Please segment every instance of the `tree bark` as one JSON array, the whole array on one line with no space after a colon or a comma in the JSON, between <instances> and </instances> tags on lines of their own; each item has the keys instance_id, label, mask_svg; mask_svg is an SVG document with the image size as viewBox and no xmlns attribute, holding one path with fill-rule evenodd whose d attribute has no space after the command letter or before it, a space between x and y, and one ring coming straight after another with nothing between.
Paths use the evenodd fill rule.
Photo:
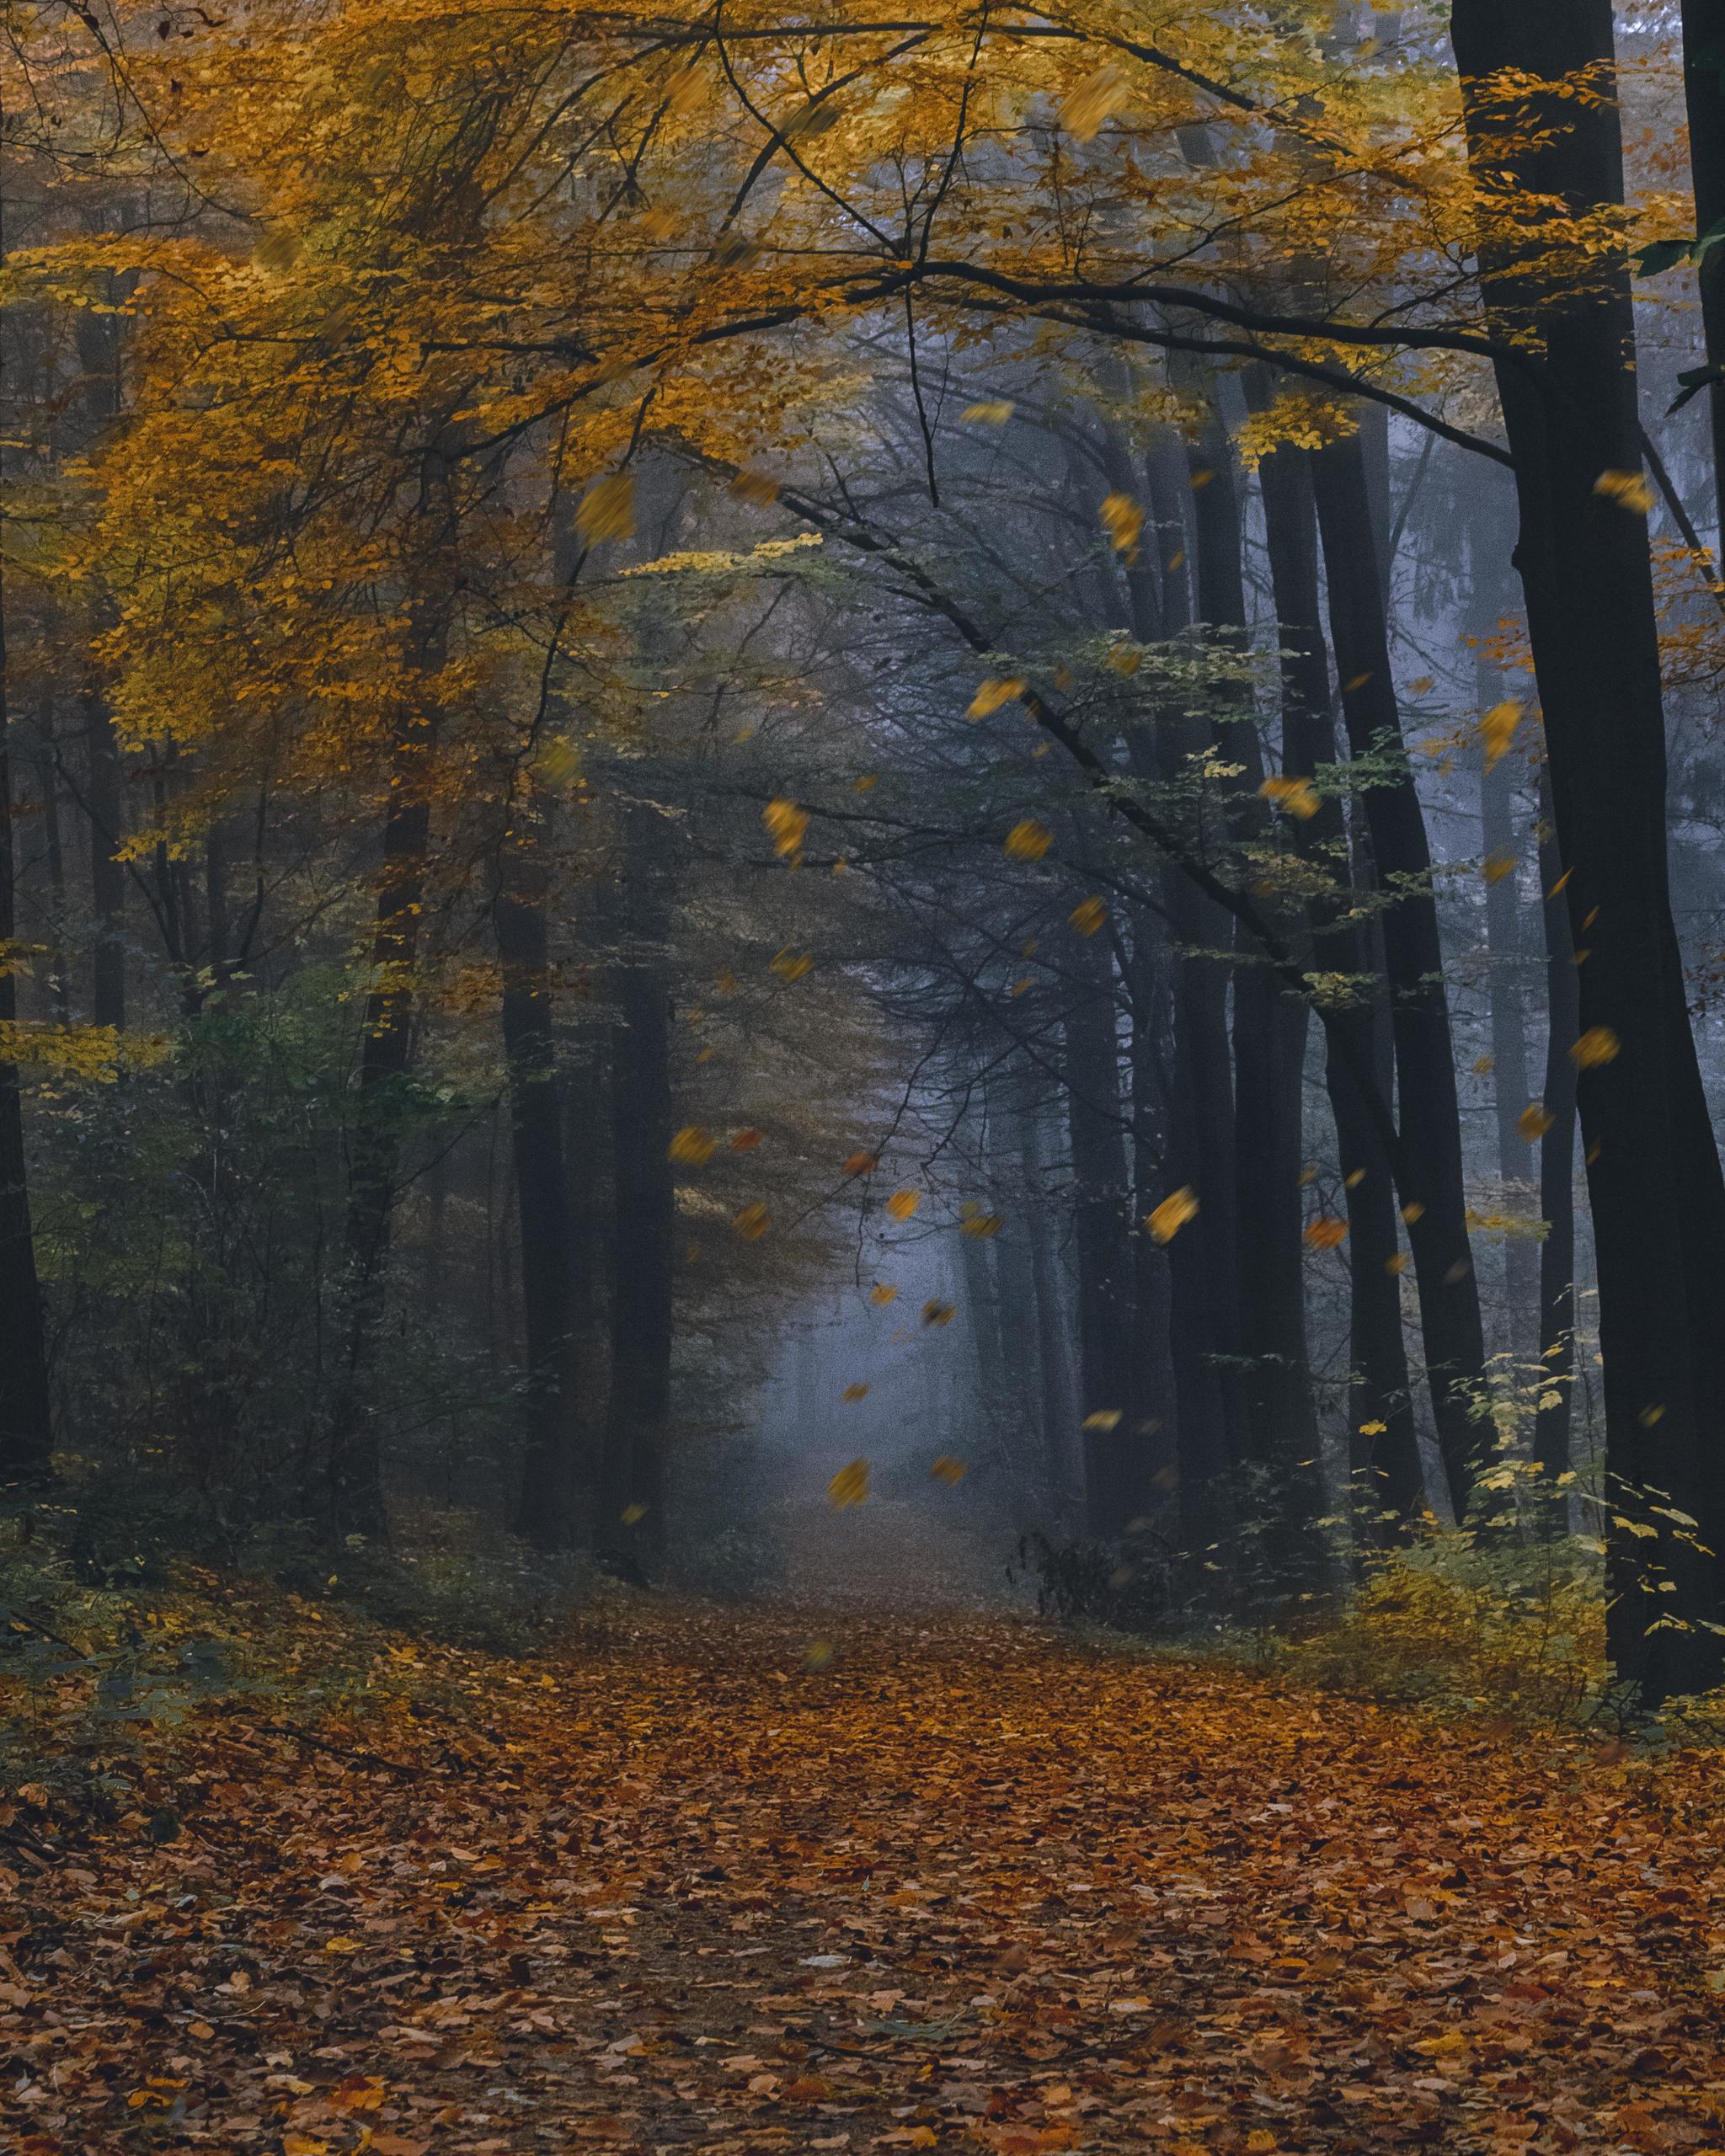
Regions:
<instances>
[{"instance_id":1,"label":"tree bark","mask_svg":"<svg viewBox=\"0 0 1725 2156\"><path fill-rule=\"evenodd\" d=\"M1581 215L1623 201L1621 138L1611 83L1614 50L1610 0L1455 0L1451 27L1477 183L1503 210L1482 254L1495 324L1519 346L1495 366L1521 510L1517 552L1545 725L1556 830L1578 963L1581 1032L1619 1053L1580 1072L1578 1097L1595 1233L1610 1512L1658 1530L1648 1539L1613 1529L1608 1641L1615 1668L1651 1702L1718 1681L1719 1566L1642 1512L1664 1502L1693 1516L1707 1550L1725 1548L1725 1391L1717 1380L1717 1343L1725 1267L1725 1193L1692 1036L1668 879L1665 740L1656 618L1646 531L1641 517L1594 488L1602 472L1637 471L1641 458L1627 262L1591 253L1560 279L1536 286L1512 227L1553 198ZM1506 68L1522 83L1513 121L1482 93L1487 80ZM1525 88L1591 70L1586 102Z\"/></svg>"},{"instance_id":2,"label":"tree bark","mask_svg":"<svg viewBox=\"0 0 1725 2156\"><path fill-rule=\"evenodd\" d=\"M1477 1283L1468 1244L1459 1104L1428 836L1413 779L1402 760L1398 772L1365 790L1365 803L1378 886L1392 896L1381 917L1391 1008L1405 1187L1400 1193L1414 1261L1429 1383L1450 1498L1458 1518L1466 1510L1480 1437L1472 1409L1486 1363ZM1311 462L1327 581L1332 641L1351 755L1404 757L1364 462L1358 438L1348 437L1315 453Z\"/></svg>"},{"instance_id":3,"label":"tree bark","mask_svg":"<svg viewBox=\"0 0 1725 2156\"><path fill-rule=\"evenodd\" d=\"M1575 1245L1574 1160L1577 1129L1577 1065L1570 1053L1579 1032L1579 990L1560 854L1550 813L1549 785L1542 771L1539 854L1546 949L1548 1027L1542 1102L1551 1122L1541 1141L1540 1172L1541 1213L1547 1230L1540 1251L1538 1353L1547 1379L1541 1396L1552 1403L1536 1410L1534 1454L1552 1481L1569 1469L1575 1358Z\"/></svg>"},{"instance_id":4,"label":"tree bark","mask_svg":"<svg viewBox=\"0 0 1725 2156\"><path fill-rule=\"evenodd\" d=\"M1725 0L1682 0L1682 44L1691 178L1697 237L1725 221ZM1725 364L1725 247L1716 243L1701 255L1698 273L1706 360L1710 366ZM1713 382L1707 388L1715 482L1715 524L1725 528L1725 382Z\"/></svg>"},{"instance_id":5,"label":"tree bark","mask_svg":"<svg viewBox=\"0 0 1725 2156\"><path fill-rule=\"evenodd\" d=\"M574 1406L579 1378L574 1331L574 1247L565 1162L563 1091L558 1065L547 910L551 889L540 828L531 808L522 803L514 813L516 829L503 840L493 921L502 972L501 1025L509 1079L526 1346L526 1438L517 1520L517 1531L547 1550L566 1550L576 1543L585 1475L579 1453Z\"/></svg>"}]
</instances>

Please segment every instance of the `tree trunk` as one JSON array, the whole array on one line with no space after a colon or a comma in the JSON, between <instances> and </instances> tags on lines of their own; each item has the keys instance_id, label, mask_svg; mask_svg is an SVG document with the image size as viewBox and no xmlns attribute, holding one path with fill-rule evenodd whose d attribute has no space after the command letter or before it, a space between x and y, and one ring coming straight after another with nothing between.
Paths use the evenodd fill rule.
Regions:
<instances>
[{"instance_id":1,"label":"tree trunk","mask_svg":"<svg viewBox=\"0 0 1725 2156\"><path fill-rule=\"evenodd\" d=\"M116 857L124 836L120 754L109 709L99 681L91 674L80 691L88 773L88 810L90 826L91 894L94 923L91 958L92 1017L95 1024L124 1028L126 1015L125 945L126 870Z\"/></svg>"},{"instance_id":2,"label":"tree trunk","mask_svg":"<svg viewBox=\"0 0 1725 2156\"><path fill-rule=\"evenodd\" d=\"M631 1577L644 1577L648 1559L662 1545L674 1322L675 1187L669 1150L673 1134L670 1056L672 990L667 953L673 895L669 830L654 808L629 810L622 858L623 950L610 995L613 1008L611 1101L616 1195L612 1322L612 1385L598 1541Z\"/></svg>"},{"instance_id":3,"label":"tree trunk","mask_svg":"<svg viewBox=\"0 0 1725 2156\"><path fill-rule=\"evenodd\" d=\"M1333 793L1323 796L1311 817L1293 819L1296 845L1335 883L1335 895L1310 906L1312 969L1361 983L1333 1011L1327 1034L1327 1080L1348 1218L1350 1465L1365 1480L1369 1515L1388 1509L1404 1520L1416 1514L1424 1499L1402 1321L1392 1165L1336 1035L1348 1029L1363 1068L1370 1068L1374 1001L1365 937L1345 916L1349 893L1347 837L1341 802ZM1310 779L1336 760L1329 675L1322 631L1316 520L1308 453L1287 446L1267 455L1259 466L1268 560L1282 647L1283 773Z\"/></svg>"},{"instance_id":4,"label":"tree trunk","mask_svg":"<svg viewBox=\"0 0 1725 2156\"><path fill-rule=\"evenodd\" d=\"M1311 461L1327 573L1332 641L1352 755L1389 755L1400 767L1364 792L1378 888L1396 895L1381 916L1394 1042L1403 1187L1400 1193L1413 1255L1428 1376L1450 1497L1458 1518L1466 1509L1480 1434L1471 1411L1486 1363L1477 1284L1468 1242L1458 1096L1435 902L1429 886L1431 857L1423 813L1402 745L1364 461L1357 437L1321 449Z\"/></svg>"},{"instance_id":5,"label":"tree trunk","mask_svg":"<svg viewBox=\"0 0 1725 2156\"><path fill-rule=\"evenodd\" d=\"M584 1465L578 1453L574 1401L579 1380L573 1331L574 1249L563 1149L564 1130L547 920L549 878L534 814L523 803L515 812L515 830L504 840L493 921L502 970L501 1024L509 1079L526 1342L526 1440L517 1531L547 1550L568 1549L576 1541Z\"/></svg>"},{"instance_id":6,"label":"tree trunk","mask_svg":"<svg viewBox=\"0 0 1725 2156\"><path fill-rule=\"evenodd\" d=\"M1535 1430L1535 1456L1552 1481L1569 1468L1574 1373L1575 1268L1574 1157L1577 1128L1577 1067L1570 1051L1578 1034L1579 990L1560 854L1551 819L1548 784L1542 771L1539 854L1546 957L1548 1030L1542 1102L1551 1122L1541 1141L1540 1179L1541 1211L1548 1231L1540 1250L1539 1357L1549 1380L1541 1396L1552 1404L1538 1408Z\"/></svg>"},{"instance_id":7,"label":"tree trunk","mask_svg":"<svg viewBox=\"0 0 1725 2156\"><path fill-rule=\"evenodd\" d=\"M1493 1093L1499 1172L1504 1186L1506 1217L1519 1221L1523 1208L1510 1200L1529 1181L1529 1144L1519 1124L1530 1097L1523 1012L1526 995L1519 878L1519 839L1514 830L1514 769L1507 757L1488 770L1482 757L1480 775L1482 841L1487 876L1485 907ZM1519 1363L1524 1361L1537 1297L1538 1254L1530 1237L1508 1233L1505 1241L1503 1346ZM1480 695L1488 696L1495 681L1494 670L1481 668Z\"/></svg>"},{"instance_id":8,"label":"tree trunk","mask_svg":"<svg viewBox=\"0 0 1725 2156\"><path fill-rule=\"evenodd\" d=\"M1725 1402L1717 1356L1725 1262L1725 1192L1691 1033L1667 872L1665 741L1656 619L1646 531L1641 517L1594 487L1602 472L1639 469L1640 446L1628 267L1593 253L1542 290L1521 272L1512 237L1485 253L1487 291L1499 334L1515 334L1519 349L1495 368L1521 508L1518 553L1546 730L1556 831L1578 961L1581 1038L1617 1054L1581 1071L1578 1096L1597 1249L1610 1512L1659 1530L1649 1538L1613 1530L1608 1642L1616 1669L1651 1702L1718 1681L1718 1566L1641 1513L1650 1502L1672 1504L1700 1521L1699 1541L1712 1551L1725 1547ZM1477 182L1514 217L1539 219L1553 196L1582 214L1622 202L1621 141L1616 101L1520 93L1513 125L1480 97L1480 81L1508 68L1520 80L1551 81L1588 69L1596 93L1614 64L1611 0L1454 0L1452 31ZM1543 350L1525 349L1531 326Z\"/></svg>"},{"instance_id":9,"label":"tree trunk","mask_svg":"<svg viewBox=\"0 0 1725 2156\"><path fill-rule=\"evenodd\" d=\"M1682 40L1691 177L1697 236L1725 221L1725 0L1682 0ZM1712 366L1725 363L1725 247L1716 244L1704 253L1697 267L1706 359ZM1725 531L1725 382L1714 382L1707 387L1715 478L1715 524Z\"/></svg>"}]
</instances>

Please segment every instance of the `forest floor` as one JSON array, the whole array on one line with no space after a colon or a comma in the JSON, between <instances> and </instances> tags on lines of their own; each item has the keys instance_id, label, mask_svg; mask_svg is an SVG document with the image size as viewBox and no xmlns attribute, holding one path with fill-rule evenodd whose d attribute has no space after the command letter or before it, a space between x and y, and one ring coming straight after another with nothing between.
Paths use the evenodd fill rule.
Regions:
<instances>
[{"instance_id":1,"label":"forest floor","mask_svg":"<svg viewBox=\"0 0 1725 2156\"><path fill-rule=\"evenodd\" d=\"M396 1683L312 1731L280 1696L214 1705L130 1754L135 1808L60 1845L13 1817L0 1945L0 2142L18 2156L190 2148L301 2156L585 2150L1103 2152L1685 2150L1725 2145L1725 1780L1714 1757L1639 1760L1621 1745L1450 1725L1203 1662L1093 1651L1026 1622L964 1615L812 1615L638 1611L633 1604L563 1654L516 1661L398 1644L378 1651Z\"/></svg>"}]
</instances>

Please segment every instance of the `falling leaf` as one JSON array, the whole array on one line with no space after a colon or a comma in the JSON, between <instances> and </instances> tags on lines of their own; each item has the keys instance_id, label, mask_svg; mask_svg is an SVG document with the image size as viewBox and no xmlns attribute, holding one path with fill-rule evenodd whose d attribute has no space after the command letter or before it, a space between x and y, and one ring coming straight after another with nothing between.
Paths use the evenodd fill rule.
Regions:
<instances>
[{"instance_id":1,"label":"falling leaf","mask_svg":"<svg viewBox=\"0 0 1725 2156\"><path fill-rule=\"evenodd\" d=\"M1536 1142L1552 1128L1555 1118L1545 1107L1542 1102L1536 1101L1529 1103L1518 1118L1518 1127L1525 1139L1530 1143Z\"/></svg>"},{"instance_id":2,"label":"falling leaf","mask_svg":"<svg viewBox=\"0 0 1725 2156\"><path fill-rule=\"evenodd\" d=\"M339 1934L327 1938L323 1943L323 1951L328 1955L347 1956L361 1951L362 1942L350 1936Z\"/></svg>"},{"instance_id":3,"label":"falling leaf","mask_svg":"<svg viewBox=\"0 0 1725 2156\"><path fill-rule=\"evenodd\" d=\"M576 528L582 541L588 546L631 537L634 531L634 483L632 474L619 472L599 480L585 494L576 512Z\"/></svg>"},{"instance_id":4,"label":"falling leaf","mask_svg":"<svg viewBox=\"0 0 1725 2156\"><path fill-rule=\"evenodd\" d=\"M966 711L966 718L975 721L986 718L1020 696L1028 684L1023 676L986 680L978 687Z\"/></svg>"},{"instance_id":5,"label":"falling leaf","mask_svg":"<svg viewBox=\"0 0 1725 2156\"><path fill-rule=\"evenodd\" d=\"M626 1507L620 1515L621 1524L627 1527L634 1527L647 1517L648 1508L644 1503L635 1502Z\"/></svg>"},{"instance_id":6,"label":"falling leaf","mask_svg":"<svg viewBox=\"0 0 1725 2156\"><path fill-rule=\"evenodd\" d=\"M1491 771L1510 747L1524 709L1520 702L1511 700L1500 702L1484 713L1480 723L1486 771Z\"/></svg>"},{"instance_id":7,"label":"falling leaf","mask_svg":"<svg viewBox=\"0 0 1725 2156\"><path fill-rule=\"evenodd\" d=\"M815 1673L822 1673L831 1666L836 1653L831 1642L823 1638L816 1638L809 1641L804 1651L804 1665L806 1669Z\"/></svg>"},{"instance_id":8,"label":"falling leaf","mask_svg":"<svg viewBox=\"0 0 1725 2156\"><path fill-rule=\"evenodd\" d=\"M1482 864L1482 875L1488 886L1494 885L1514 872L1518 863L1518 856L1514 851L1503 851L1487 856Z\"/></svg>"},{"instance_id":9,"label":"falling leaf","mask_svg":"<svg viewBox=\"0 0 1725 2156\"><path fill-rule=\"evenodd\" d=\"M964 422L991 425L1003 425L1012 419L1015 408L1013 402L1004 400L982 400L967 406L962 414Z\"/></svg>"},{"instance_id":10,"label":"falling leaf","mask_svg":"<svg viewBox=\"0 0 1725 2156\"><path fill-rule=\"evenodd\" d=\"M1035 978L1026 976L1012 984L1010 993L1014 999L1028 992L1036 985Z\"/></svg>"},{"instance_id":11,"label":"falling leaf","mask_svg":"<svg viewBox=\"0 0 1725 2156\"><path fill-rule=\"evenodd\" d=\"M975 1240L990 1239L998 1234L1006 1223L1001 1214L977 1212L960 1222L960 1233Z\"/></svg>"},{"instance_id":12,"label":"falling leaf","mask_svg":"<svg viewBox=\"0 0 1725 2156\"><path fill-rule=\"evenodd\" d=\"M885 1210L893 1219L900 1222L907 1221L916 1212L921 1202L921 1194L916 1190L906 1187L894 1192L886 1201Z\"/></svg>"},{"instance_id":13,"label":"falling leaf","mask_svg":"<svg viewBox=\"0 0 1725 2156\"><path fill-rule=\"evenodd\" d=\"M1423 1203L1416 1199L1409 1201L1400 1209L1400 1216L1403 1222L1411 1227L1423 1217L1427 1209Z\"/></svg>"},{"instance_id":14,"label":"falling leaf","mask_svg":"<svg viewBox=\"0 0 1725 2156\"><path fill-rule=\"evenodd\" d=\"M779 482L765 472L756 467L746 467L739 471L730 483L729 490L731 494L757 506L768 507L778 499L781 489Z\"/></svg>"},{"instance_id":15,"label":"falling leaf","mask_svg":"<svg viewBox=\"0 0 1725 2156\"><path fill-rule=\"evenodd\" d=\"M810 955L787 946L777 953L770 963L771 969L787 982L794 982L803 978L812 970L814 961Z\"/></svg>"},{"instance_id":16,"label":"falling leaf","mask_svg":"<svg viewBox=\"0 0 1725 2156\"><path fill-rule=\"evenodd\" d=\"M954 1305L936 1299L932 1299L924 1305L921 1314L922 1322L926 1326L940 1327L949 1324L956 1314Z\"/></svg>"},{"instance_id":17,"label":"falling leaf","mask_svg":"<svg viewBox=\"0 0 1725 2156\"><path fill-rule=\"evenodd\" d=\"M1354 693L1374 679L1370 669L1354 675L1343 684L1343 694Z\"/></svg>"},{"instance_id":18,"label":"falling leaf","mask_svg":"<svg viewBox=\"0 0 1725 2156\"><path fill-rule=\"evenodd\" d=\"M762 810L762 821L773 841L775 851L781 857L795 856L800 850L809 826L809 816L792 801L777 798Z\"/></svg>"},{"instance_id":19,"label":"falling leaf","mask_svg":"<svg viewBox=\"0 0 1725 2156\"><path fill-rule=\"evenodd\" d=\"M1407 1253L1398 1253L1385 1260L1384 1271L1394 1278L1407 1273L1411 1260Z\"/></svg>"},{"instance_id":20,"label":"falling leaf","mask_svg":"<svg viewBox=\"0 0 1725 2156\"><path fill-rule=\"evenodd\" d=\"M842 1509L865 1502L869 1496L869 1463L865 1460L858 1460L851 1463L837 1473L828 1484L828 1499L835 1509Z\"/></svg>"},{"instance_id":21,"label":"falling leaf","mask_svg":"<svg viewBox=\"0 0 1725 2156\"><path fill-rule=\"evenodd\" d=\"M745 1153L755 1150L763 1140L764 1134L758 1129L750 1127L738 1131L729 1140L729 1150L737 1153Z\"/></svg>"},{"instance_id":22,"label":"falling leaf","mask_svg":"<svg viewBox=\"0 0 1725 2156\"><path fill-rule=\"evenodd\" d=\"M879 1155L876 1153L863 1149L851 1153L843 1164L842 1171L847 1177L857 1177L870 1172L878 1165Z\"/></svg>"},{"instance_id":23,"label":"falling leaf","mask_svg":"<svg viewBox=\"0 0 1725 2156\"><path fill-rule=\"evenodd\" d=\"M1009 857L1027 862L1040 861L1047 853L1052 844L1052 834L1043 825L1033 819L1025 819L1014 826L1005 839L1003 849Z\"/></svg>"},{"instance_id":24,"label":"falling leaf","mask_svg":"<svg viewBox=\"0 0 1725 2156\"><path fill-rule=\"evenodd\" d=\"M871 1289L869 1299L871 1303L878 1306L884 1307L896 1299L899 1291L896 1286L886 1283L878 1283Z\"/></svg>"},{"instance_id":25,"label":"falling leaf","mask_svg":"<svg viewBox=\"0 0 1725 2156\"><path fill-rule=\"evenodd\" d=\"M1302 820L1308 820L1319 812L1322 803L1309 777L1274 775L1266 778L1258 790L1260 796L1269 799L1290 814Z\"/></svg>"},{"instance_id":26,"label":"falling leaf","mask_svg":"<svg viewBox=\"0 0 1725 2156\"><path fill-rule=\"evenodd\" d=\"M1601 472L1594 483L1594 494L1612 500L1629 511L1646 515L1654 508L1657 497L1649 483L1639 471L1608 469Z\"/></svg>"},{"instance_id":27,"label":"falling leaf","mask_svg":"<svg viewBox=\"0 0 1725 2156\"><path fill-rule=\"evenodd\" d=\"M1127 101L1130 89L1125 76L1115 67L1105 64L1090 73L1068 93L1059 110L1060 125L1081 142L1092 140L1110 117Z\"/></svg>"},{"instance_id":28,"label":"falling leaf","mask_svg":"<svg viewBox=\"0 0 1725 2156\"><path fill-rule=\"evenodd\" d=\"M1474 1074L1482 1075L1488 1075L1495 1070L1496 1059L1494 1055L1488 1053L1477 1058L1471 1067Z\"/></svg>"},{"instance_id":29,"label":"falling leaf","mask_svg":"<svg viewBox=\"0 0 1725 2156\"><path fill-rule=\"evenodd\" d=\"M1182 1187L1162 1199L1146 1218L1146 1225L1154 1241L1161 1246L1169 1244L1183 1227L1198 1214L1200 1204L1190 1187Z\"/></svg>"},{"instance_id":30,"label":"falling leaf","mask_svg":"<svg viewBox=\"0 0 1725 2156\"><path fill-rule=\"evenodd\" d=\"M1380 1420L1364 1422L1359 1426L1360 1433L1370 1436L1386 1433L1388 1427L1386 1423Z\"/></svg>"},{"instance_id":31,"label":"falling leaf","mask_svg":"<svg viewBox=\"0 0 1725 2156\"><path fill-rule=\"evenodd\" d=\"M1304 1232L1304 1241L1308 1247L1317 1251L1327 1251L1338 1248L1348 1233L1347 1220L1331 1216L1321 1215L1309 1224Z\"/></svg>"},{"instance_id":32,"label":"falling leaf","mask_svg":"<svg viewBox=\"0 0 1725 2156\"><path fill-rule=\"evenodd\" d=\"M1069 924L1078 934L1088 937L1097 933L1104 924L1108 917L1108 909L1098 897L1092 896L1085 899L1069 914Z\"/></svg>"},{"instance_id":33,"label":"falling leaf","mask_svg":"<svg viewBox=\"0 0 1725 2156\"><path fill-rule=\"evenodd\" d=\"M1099 517L1114 552L1125 555L1129 561L1136 561L1139 539L1146 520L1142 507L1131 495L1116 491L1108 494L1101 504Z\"/></svg>"},{"instance_id":34,"label":"falling leaf","mask_svg":"<svg viewBox=\"0 0 1725 2156\"><path fill-rule=\"evenodd\" d=\"M1616 1032L1605 1026L1594 1026L1583 1032L1568 1050L1569 1058L1583 1069L1595 1068L1615 1060L1621 1052L1621 1042Z\"/></svg>"},{"instance_id":35,"label":"falling leaf","mask_svg":"<svg viewBox=\"0 0 1725 2156\"><path fill-rule=\"evenodd\" d=\"M770 1225L770 1215L764 1203L756 1202L744 1207L735 1216L732 1224L734 1231L743 1239L750 1241L757 1241L765 1235Z\"/></svg>"},{"instance_id":36,"label":"falling leaf","mask_svg":"<svg viewBox=\"0 0 1725 2156\"><path fill-rule=\"evenodd\" d=\"M857 1382L846 1386L841 1398L846 1402L852 1403L860 1401L868 1395L871 1386L866 1382Z\"/></svg>"},{"instance_id":37,"label":"falling leaf","mask_svg":"<svg viewBox=\"0 0 1725 2156\"><path fill-rule=\"evenodd\" d=\"M1124 677L1132 677L1141 669L1145 655L1142 648L1124 638L1114 642L1106 654L1105 663L1112 670Z\"/></svg>"},{"instance_id":38,"label":"falling leaf","mask_svg":"<svg viewBox=\"0 0 1725 2156\"><path fill-rule=\"evenodd\" d=\"M948 1486L955 1486L962 1481L967 1470L966 1463L954 1457L943 1454L933 1462L930 1470L930 1477Z\"/></svg>"},{"instance_id":39,"label":"falling leaf","mask_svg":"<svg viewBox=\"0 0 1725 2156\"><path fill-rule=\"evenodd\" d=\"M1081 1427L1084 1430L1111 1433L1123 1419L1123 1411L1116 1409L1094 1411L1084 1418Z\"/></svg>"},{"instance_id":40,"label":"falling leaf","mask_svg":"<svg viewBox=\"0 0 1725 2156\"><path fill-rule=\"evenodd\" d=\"M716 1142L711 1134L702 1126L688 1125L680 1129L671 1140L668 1151L669 1160L678 1164L698 1166L704 1166L711 1160L716 1149Z\"/></svg>"},{"instance_id":41,"label":"falling leaf","mask_svg":"<svg viewBox=\"0 0 1725 2156\"><path fill-rule=\"evenodd\" d=\"M873 790L879 783L878 774L863 774L852 781L852 789L859 793L865 793Z\"/></svg>"}]
</instances>

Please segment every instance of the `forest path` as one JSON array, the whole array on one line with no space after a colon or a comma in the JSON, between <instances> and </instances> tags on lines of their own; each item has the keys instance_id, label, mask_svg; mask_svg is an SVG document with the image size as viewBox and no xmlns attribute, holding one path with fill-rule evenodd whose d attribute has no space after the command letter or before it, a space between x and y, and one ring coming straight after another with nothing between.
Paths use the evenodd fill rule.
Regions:
<instances>
[{"instance_id":1,"label":"forest path","mask_svg":"<svg viewBox=\"0 0 1725 2156\"><path fill-rule=\"evenodd\" d=\"M178 2148L325 2156L325 2152L734 2151L1199 2151L1688 2149L1725 2143L1719 1981L1725 1903L1710 1762L1641 1766L1612 1748L1438 1729L1397 1713L1214 1667L1092 1652L1026 1623L960 1616L832 1619L829 1664L807 1616L630 1614L578 1655L525 1665L397 1650L478 1705L477 1724L376 1708L339 1737L400 1763L398 1773L259 1729L264 1709L239 1702L177 1737L171 1790L184 1830L158 1847L136 1812L62 1863L29 1869L0 1917L0 2107L23 2156Z\"/></svg>"}]
</instances>

